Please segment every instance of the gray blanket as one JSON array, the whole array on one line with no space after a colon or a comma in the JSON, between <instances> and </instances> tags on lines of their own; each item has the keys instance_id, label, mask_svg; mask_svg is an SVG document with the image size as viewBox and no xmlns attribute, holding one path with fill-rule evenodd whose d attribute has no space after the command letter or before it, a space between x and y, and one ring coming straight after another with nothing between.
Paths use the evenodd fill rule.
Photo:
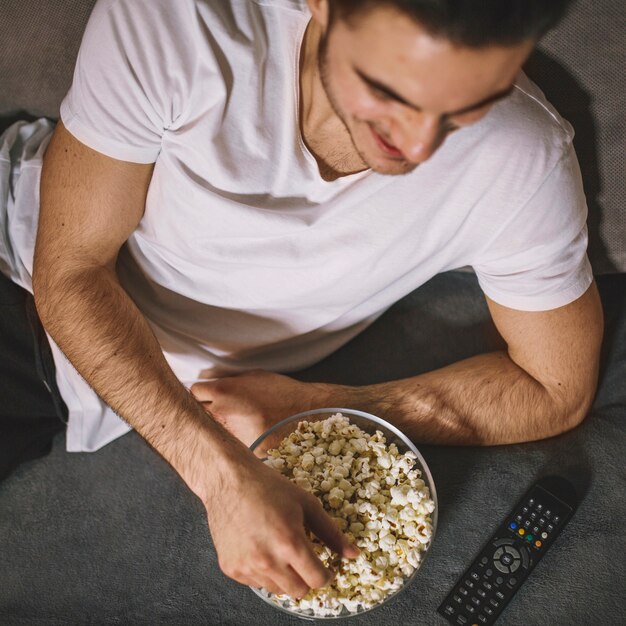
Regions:
<instances>
[{"instance_id":1,"label":"gray blanket","mask_svg":"<svg viewBox=\"0 0 626 626\"><path fill-rule=\"evenodd\" d=\"M69 625L77 624L278 626L303 623L267 606L248 589L225 577L219 570L202 506L172 470L133 432L94 454L67 454L59 436L49 457L24 465L0 486L0 623L4 626ZM564 435L536 443L486 448L419 446L433 474L439 497L439 526L431 552L412 585L386 605L350 622L357 625L445 625L436 609L456 580L516 501L536 478L553 472L570 478L579 492L580 505L573 519L501 616L499 623L515 626L626 625L626 567L626 474L624 463L626 436L626 275L601 277L600 286L607 317L607 338L601 385L592 412L580 427ZM364 384L419 373L500 345L473 275L459 272L441 275L399 303L362 335L327 360L299 375L302 379Z\"/></svg>"}]
</instances>

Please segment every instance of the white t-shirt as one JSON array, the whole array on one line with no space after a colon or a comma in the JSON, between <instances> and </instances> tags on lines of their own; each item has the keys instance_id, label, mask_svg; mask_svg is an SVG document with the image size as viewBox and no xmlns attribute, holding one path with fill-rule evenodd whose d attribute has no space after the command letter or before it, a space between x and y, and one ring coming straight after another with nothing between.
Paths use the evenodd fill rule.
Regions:
<instances>
[{"instance_id":1,"label":"white t-shirt","mask_svg":"<svg viewBox=\"0 0 626 626\"><path fill-rule=\"evenodd\" d=\"M368 326L392 304L440 272L471 265L485 293L499 304L522 310L545 310L565 305L583 294L593 278L586 256L586 206L577 161L572 146L573 131L522 72L510 97L499 103L480 121L451 135L433 157L406 176L384 176L369 170L328 182L321 178L316 161L303 142L298 125L299 48L310 16L304 0L99 0L89 21L80 50L72 86L61 106L61 117L68 130L83 143L113 159L155 164L143 218L122 252L118 270L122 282L151 325L175 374L184 383L257 367L289 373L324 358ZM69 409L68 450L95 450L129 429L96 395L53 345L59 386Z\"/></svg>"}]
</instances>

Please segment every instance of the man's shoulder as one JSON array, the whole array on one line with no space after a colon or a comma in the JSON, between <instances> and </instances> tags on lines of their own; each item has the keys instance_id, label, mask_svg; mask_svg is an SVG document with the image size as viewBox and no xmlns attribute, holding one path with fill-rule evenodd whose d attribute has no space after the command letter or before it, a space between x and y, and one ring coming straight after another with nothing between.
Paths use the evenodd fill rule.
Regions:
<instances>
[{"instance_id":1,"label":"man's shoulder","mask_svg":"<svg viewBox=\"0 0 626 626\"><path fill-rule=\"evenodd\" d=\"M574 136L574 130L569 122L563 118L545 97L539 87L521 71L515 79L513 91L510 97L494 106L485 120L490 141L506 151L513 151L518 154L522 151L530 159L543 155L549 162L559 158L571 143Z\"/></svg>"},{"instance_id":2,"label":"man's shoulder","mask_svg":"<svg viewBox=\"0 0 626 626\"><path fill-rule=\"evenodd\" d=\"M278 10L293 11L306 14L309 10L306 0L178 0L174 2L170 0L97 0L94 7L94 12L106 12L114 7L121 7L133 12L146 12L163 14L163 11L177 13L184 12L186 8L195 8L201 12L210 11L219 15L225 15L230 14L231 16L248 15L256 7L261 10Z\"/></svg>"},{"instance_id":3,"label":"man's shoulder","mask_svg":"<svg viewBox=\"0 0 626 626\"><path fill-rule=\"evenodd\" d=\"M554 108L547 100L539 88L521 72L516 79L514 88L510 96L497 104L479 122L460 131L455 139L456 150L450 152L449 159L458 158L460 154L467 170L472 171L475 180L480 180L505 194L523 195L539 187L558 163L569 151L574 134L573 128Z\"/></svg>"},{"instance_id":4,"label":"man's shoulder","mask_svg":"<svg viewBox=\"0 0 626 626\"><path fill-rule=\"evenodd\" d=\"M92 12L91 21L96 22L109 18L125 23L128 30L143 37L153 31L167 31L170 37L176 37L187 40L205 36L207 31L211 32L211 36L221 33L225 34L237 45L243 42L256 43L258 39L267 36L268 28L275 35L291 17L299 22L310 14L306 0L175 0L97 0Z\"/></svg>"}]
</instances>

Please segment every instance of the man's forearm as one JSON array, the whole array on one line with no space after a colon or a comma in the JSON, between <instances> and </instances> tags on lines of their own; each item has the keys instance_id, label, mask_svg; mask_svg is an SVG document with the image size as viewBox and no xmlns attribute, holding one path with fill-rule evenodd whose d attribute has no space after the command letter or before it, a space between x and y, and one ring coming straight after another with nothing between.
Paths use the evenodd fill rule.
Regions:
<instances>
[{"instance_id":1,"label":"man's forearm","mask_svg":"<svg viewBox=\"0 0 626 626\"><path fill-rule=\"evenodd\" d=\"M506 444L537 440L556 435L573 427L581 420L587 407L581 407L576 411L566 410L567 403L549 392L543 385L514 363L505 352L493 352L464 360L438 370L410 378L362 387L324 386L330 404L357 408L373 413L395 424L414 440L425 443L459 445L487 445Z\"/></svg>"},{"instance_id":2,"label":"man's forearm","mask_svg":"<svg viewBox=\"0 0 626 626\"><path fill-rule=\"evenodd\" d=\"M203 482L197 475L197 458L203 458L208 466L233 447L223 445L227 440L237 448L246 449L221 426L215 423L177 379L164 358L157 341L143 316L117 281L116 276L106 268L94 268L55 277L35 274L34 287L36 304L44 326L71 362L98 394L166 459L200 497L195 487Z\"/></svg>"}]
</instances>

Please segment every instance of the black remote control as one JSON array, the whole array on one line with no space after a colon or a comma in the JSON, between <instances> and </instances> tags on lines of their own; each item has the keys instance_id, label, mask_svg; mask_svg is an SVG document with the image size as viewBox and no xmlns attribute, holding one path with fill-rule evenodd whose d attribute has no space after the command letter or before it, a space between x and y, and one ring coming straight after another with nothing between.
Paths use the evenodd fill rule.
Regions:
<instances>
[{"instance_id":1,"label":"black remote control","mask_svg":"<svg viewBox=\"0 0 626 626\"><path fill-rule=\"evenodd\" d=\"M481 626L493 624L570 519L577 507L577 497L573 485L563 477L550 476L541 479L531 487L485 545L469 568L460 578L437 611L453 625Z\"/></svg>"}]
</instances>

